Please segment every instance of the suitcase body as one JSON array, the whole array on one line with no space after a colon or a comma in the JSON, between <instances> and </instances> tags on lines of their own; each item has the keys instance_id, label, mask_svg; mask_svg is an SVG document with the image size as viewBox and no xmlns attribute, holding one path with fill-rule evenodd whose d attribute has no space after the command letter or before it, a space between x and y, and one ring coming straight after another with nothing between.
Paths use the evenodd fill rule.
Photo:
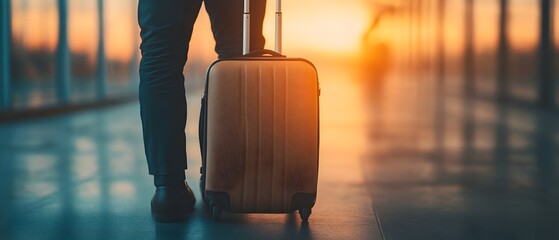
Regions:
<instances>
[{"instance_id":1,"label":"suitcase body","mask_svg":"<svg viewBox=\"0 0 559 240\"><path fill-rule=\"evenodd\" d=\"M318 173L319 137L319 103L318 98L320 93L317 72L313 64L306 60L298 58L287 58L281 54L281 0L276 0L276 51L260 50L249 53L250 0L245 0L243 24L243 57L215 61L208 70L200 117L199 132L202 161L200 185L204 201L215 219L219 218L222 210L237 213L288 213L298 210L303 221L307 221L316 200Z\"/></svg>"},{"instance_id":2,"label":"suitcase body","mask_svg":"<svg viewBox=\"0 0 559 240\"><path fill-rule=\"evenodd\" d=\"M307 221L315 202L318 176L319 124L319 87L316 69L311 63L303 59L276 57L245 57L234 59L215 61L208 70L206 86L202 107L200 129L203 163L202 171L203 177L204 200L214 216L218 218L222 210L238 213L287 213L299 210L302 218Z\"/></svg>"}]
</instances>

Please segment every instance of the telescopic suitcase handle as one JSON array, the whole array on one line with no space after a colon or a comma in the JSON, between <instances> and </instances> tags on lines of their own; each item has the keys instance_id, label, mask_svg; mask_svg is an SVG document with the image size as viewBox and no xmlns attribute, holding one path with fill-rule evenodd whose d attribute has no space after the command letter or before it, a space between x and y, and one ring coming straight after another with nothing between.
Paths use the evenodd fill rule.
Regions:
<instances>
[{"instance_id":1,"label":"telescopic suitcase handle","mask_svg":"<svg viewBox=\"0 0 559 240\"><path fill-rule=\"evenodd\" d=\"M243 28L243 55L247 55L250 51L250 0L244 0ZM281 0L276 0L275 24L275 52L281 55L282 51L282 17L281 4Z\"/></svg>"}]
</instances>

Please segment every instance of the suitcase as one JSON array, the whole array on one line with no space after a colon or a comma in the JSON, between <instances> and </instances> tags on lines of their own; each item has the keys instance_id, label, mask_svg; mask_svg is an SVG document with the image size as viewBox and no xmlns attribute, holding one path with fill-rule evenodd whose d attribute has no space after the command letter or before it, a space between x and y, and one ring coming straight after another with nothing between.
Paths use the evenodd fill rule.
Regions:
<instances>
[{"instance_id":1,"label":"suitcase","mask_svg":"<svg viewBox=\"0 0 559 240\"><path fill-rule=\"evenodd\" d=\"M312 63L302 58L288 58L281 55L281 0L277 0L276 23L276 51L264 50L248 53L249 45L248 23L250 18L248 11L249 0L245 0L243 57L217 60L211 64L208 70L200 117L199 132L202 160L201 175L201 188L204 200L214 219L219 219L222 211L237 213L291 213L298 210L303 222L307 222L316 199L318 174L319 140L319 88L317 72Z\"/></svg>"}]
</instances>

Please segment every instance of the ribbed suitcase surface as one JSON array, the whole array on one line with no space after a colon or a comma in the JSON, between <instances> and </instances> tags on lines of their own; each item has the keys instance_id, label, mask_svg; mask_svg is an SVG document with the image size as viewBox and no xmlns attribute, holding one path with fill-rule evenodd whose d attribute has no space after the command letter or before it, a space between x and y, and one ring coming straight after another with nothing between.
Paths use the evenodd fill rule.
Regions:
<instances>
[{"instance_id":1,"label":"ribbed suitcase surface","mask_svg":"<svg viewBox=\"0 0 559 240\"><path fill-rule=\"evenodd\" d=\"M226 194L229 202L225 208L231 212L290 212L297 209L297 205L314 205L314 196L309 204L308 195L316 196L318 168L319 109L318 102L319 88L316 70L313 65L303 59L275 58L245 58L237 60L225 60L215 62L208 71L206 103L207 107L206 148L206 192Z\"/></svg>"}]
</instances>

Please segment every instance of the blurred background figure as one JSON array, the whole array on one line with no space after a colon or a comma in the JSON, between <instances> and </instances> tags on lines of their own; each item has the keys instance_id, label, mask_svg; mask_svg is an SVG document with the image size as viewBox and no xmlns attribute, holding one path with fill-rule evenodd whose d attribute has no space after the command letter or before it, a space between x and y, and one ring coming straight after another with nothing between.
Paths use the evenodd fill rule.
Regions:
<instances>
[{"instance_id":1,"label":"blurred background figure","mask_svg":"<svg viewBox=\"0 0 559 240\"><path fill-rule=\"evenodd\" d=\"M356 79L359 86L362 90L362 94L367 114L367 122L371 122L370 137L377 139L382 137L382 122L379 117L383 115L382 109L383 103L383 98L386 76L392 64L390 44L382 35L377 34L376 30L385 18L389 17L394 14L396 10L394 6L376 3L374 1L369 4L371 17L370 22L362 37L360 47L360 70L362 76Z\"/></svg>"},{"instance_id":2,"label":"blurred background figure","mask_svg":"<svg viewBox=\"0 0 559 240\"><path fill-rule=\"evenodd\" d=\"M382 36L377 36L376 30L384 18L389 16L395 12L395 8L392 6L378 5L372 5L371 12L372 19L361 40L361 52L360 50L362 69L364 75L362 84L364 85L364 95L372 100L381 101L384 84L383 82L390 67L391 59L390 53L391 55L390 43L386 43L386 39L382 39Z\"/></svg>"}]
</instances>

